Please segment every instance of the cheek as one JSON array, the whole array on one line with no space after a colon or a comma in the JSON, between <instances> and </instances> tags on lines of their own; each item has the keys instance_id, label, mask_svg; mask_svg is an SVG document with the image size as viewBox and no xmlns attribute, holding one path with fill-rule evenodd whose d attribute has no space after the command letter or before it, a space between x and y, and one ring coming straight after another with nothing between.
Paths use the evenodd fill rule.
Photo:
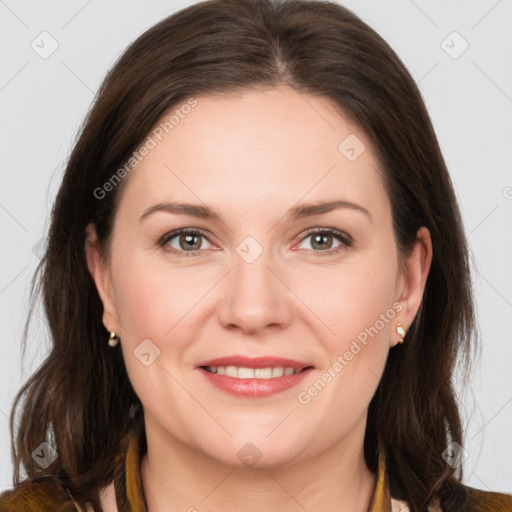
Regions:
<instances>
[{"instance_id":1,"label":"cheek","mask_svg":"<svg viewBox=\"0 0 512 512\"><path fill-rule=\"evenodd\" d=\"M304 271L292 268L282 269L283 277L290 285L299 301L310 311L308 322L319 336L325 336L331 350L339 350L356 338L363 339L369 329L374 334L374 327L386 337L389 333L390 322L383 324L379 320L383 314L389 320L397 274L396 260L392 251L385 252L382 247L374 251L368 251L364 258L354 256L336 266L318 266L312 270L311 265ZM147 338L162 339L171 336L178 344L180 336L172 336L172 331L182 333L206 307L210 308L208 294L216 284L222 286L219 282L226 269L210 265L205 273L200 267L183 267L166 260L165 255L149 254L129 250L128 243L124 250L120 244L116 253L114 282L118 320L134 342ZM283 300L288 300L283 292ZM302 320L309 316L305 313Z\"/></svg>"},{"instance_id":2,"label":"cheek","mask_svg":"<svg viewBox=\"0 0 512 512\"><path fill-rule=\"evenodd\" d=\"M153 338L157 340L172 335L173 331L183 330L194 315L201 308L200 304L217 280L214 270L207 273L194 271L193 267L178 269L176 264L165 261L165 255L154 255L147 256L141 253L134 252L130 255L128 251L117 261L116 288L116 309L119 321L134 341L138 338Z\"/></svg>"},{"instance_id":3,"label":"cheek","mask_svg":"<svg viewBox=\"0 0 512 512\"><path fill-rule=\"evenodd\" d=\"M321 329L324 333L331 352L342 349L359 336L362 340L369 329L373 333L372 339L380 334L387 339L396 312L393 305L398 268L392 252L387 258L381 250L376 257L354 258L352 262L343 263L337 267L315 269L314 277L296 276L293 289L296 294L314 314L314 321L317 325L316 330ZM379 333L375 333L374 326Z\"/></svg>"},{"instance_id":4,"label":"cheek","mask_svg":"<svg viewBox=\"0 0 512 512\"><path fill-rule=\"evenodd\" d=\"M349 424L363 413L375 391L383 371L389 349L389 341L400 305L393 303L398 268L392 251L386 259L384 251L378 251L378 258L359 259L356 264L343 266L318 275L316 280L303 280L298 295L307 298L307 305L315 314L314 325L317 333L322 333L321 342L326 354L323 367L315 379L302 387L306 394L302 396L303 404L310 399L320 409L324 408L327 415L335 411ZM333 433L340 424L334 421ZM318 379L326 382L325 387Z\"/></svg>"}]
</instances>

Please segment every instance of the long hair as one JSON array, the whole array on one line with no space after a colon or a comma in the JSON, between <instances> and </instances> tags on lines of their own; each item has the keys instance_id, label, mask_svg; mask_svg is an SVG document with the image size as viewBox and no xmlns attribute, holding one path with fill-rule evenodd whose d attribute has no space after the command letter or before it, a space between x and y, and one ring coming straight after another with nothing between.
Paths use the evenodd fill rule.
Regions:
<instances>
[{"instance_id":1,"label":"long hair","mask_svg":"<svg viewBox=\"0 0 512 512\"><path fill-rule=\"evenodd\" d=\"M90 221L95 224L103 256L108 254L116 208L123 189L123 182L104 195L97 192L126 163L166 112L190 97L287 85L301 93L327 98L366 133L384 171L385 186L392 205L393 229L399 254L404 257L413 246L419 226L428 227L433 243L433 257L421 305L403 344L390 351L382 379L370 404L363 451L369 468L376 471L379 445L383 446L393 494L409 501L412 512L424 511L434 496L439 496L444 511L455 510L453 490L462 483L462 474L445 461L442 454L450 442L464 444L458 405L453 386L454 369L460 361L467 370L476 333L467 243L453 187L430 119L415 82L391 47L372 29L349 10L333 2L310 0L210 0L182 9L146 31L127 48L106 76L74 144L52 212L47 249L32 280L32 306L41 294L51 337L51 352L18 392L11 411L11 445L15 466L14 485L20 484L19 469L22 464L28 477L51 475L63 481L83 506L87 500L99 508L98 489L112 481L112 462L131 421L142 422L141 404L130 383L120 351L108 348L106 331L102 323L102 305L85 260L85 228ZM60 456L47 469L41 468L30 455L43 440L50 440ZM16 409L22 403L21 413L16 420ZM24 348L28 337L26 327L23 342Z\"/></svg>"}]
</instances>

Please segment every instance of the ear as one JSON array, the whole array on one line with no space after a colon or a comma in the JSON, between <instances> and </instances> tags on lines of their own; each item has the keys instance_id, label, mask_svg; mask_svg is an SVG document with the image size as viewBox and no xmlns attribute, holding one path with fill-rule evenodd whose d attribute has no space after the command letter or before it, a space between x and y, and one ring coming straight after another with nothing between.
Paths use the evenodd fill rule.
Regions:
<instances>
[{"instance_id":1,"label":"ear","mask_svg":"<svg viewBox=\"0 0 512 512\"><path fill-rule=\"evenodd\" d=\"M402 307L397 319L406 331L413 322L421 303L432 260L432 243L429 230L423 226L417 232L417 238L412 251L403 264L400 277L399 294L398 302ZM398 342L400 338L399 334L395 331L389 345L393 346Z\"/></svg>"},{"instance_id":2,"label":"ear","mask_svg":"<svg viewBox=\"0 0 512 512\"><path fill-rule=\"evenodd\" d=\"M103 305L103 324L108 331L120 332L120 325L117 320L117 316L115 304L115 298L113 290L111 274L108 264L104 262L101 256L95 226L92 222L86 228L85 250L87 263L89 271L95 283L99 295Z\"/></svg>"}]
</instances>

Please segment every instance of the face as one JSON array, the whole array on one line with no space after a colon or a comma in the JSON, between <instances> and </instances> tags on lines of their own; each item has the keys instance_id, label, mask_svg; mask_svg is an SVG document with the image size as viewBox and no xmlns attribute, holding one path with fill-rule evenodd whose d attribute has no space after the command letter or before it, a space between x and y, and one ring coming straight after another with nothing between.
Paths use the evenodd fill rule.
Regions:
<instances>
[{"instance_id":1,"label":"face","mask_svg":"<svg viewBox=\"0 0 512 512\"><path fill-rule=\"evenodd\" d=\"M230 465L244 465L244 455L262 458L258 464L270 467L299 462L348 443L362 446L367 409L382 374L388 353L401 337L396 331L398 321L407 329L417 312L430 259L428 232L421 231L417 248L405 267L401 267L392 228L391 204L385 190L379 162L374 158L369 138L326 99L296 93L288 87L235 95L196 97L197 105L165 134L128 175L115 219L111 249L107 263L100 260L94 246L94 231L89 228L88 262L104 305L104 325L120 336L122 353L131 382L143 405L147 429Z\"/></svg>"}]
</instances>

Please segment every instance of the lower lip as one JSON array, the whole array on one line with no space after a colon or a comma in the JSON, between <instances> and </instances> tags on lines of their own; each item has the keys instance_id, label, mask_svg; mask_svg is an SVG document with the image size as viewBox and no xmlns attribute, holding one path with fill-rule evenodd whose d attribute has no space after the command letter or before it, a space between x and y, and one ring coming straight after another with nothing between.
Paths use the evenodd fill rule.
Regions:
<instances>
[{"instance_id":1,"label":"lower lip","mask_svg":"<svg viewBox=\"0 0 512 512\"><path fill-rule=\"evenodd\" d=\"M268 379L241 379L209 372L203 368L198 368L212 384L220 389L236 396L253 397L266 397L289 389L297 385L309 375L313 368L306 369L296 374Z\"/></svg>"}]
</instances>

